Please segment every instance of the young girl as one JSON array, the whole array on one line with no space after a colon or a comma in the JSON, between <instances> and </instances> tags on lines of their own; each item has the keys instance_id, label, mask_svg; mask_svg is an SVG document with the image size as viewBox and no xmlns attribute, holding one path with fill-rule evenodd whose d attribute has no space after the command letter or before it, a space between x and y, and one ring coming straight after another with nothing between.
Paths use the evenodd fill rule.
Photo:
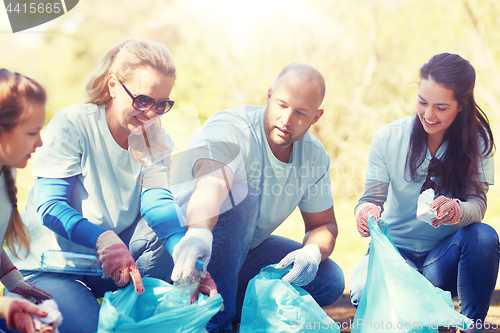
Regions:
<instances>
[{"instance_id":1,"label":"young girl","mask_svg":"<svg viewBox=\"0 0 500 333\"><path fill-rule=\"evenodd\" d=\"M437 287L451 292L453 296L458 295L461 313L474 321L476 326L468 328L465 332L481 332L496 282L500 257L498 235L493 228L481 222L486 210L486 194L493 181L493 156L494 144L492 132L486 116L476 103L474 97L475 71L469 62L457 55L444 53L434 56L420 70L420 82L415 115L398 120L381 128L376 132L370 150L365 189L355 211L358 232L365 237L369 235L367 220L370 213L376 219L382 217L387 223L392 238L403 258ZM437 196L430 206L435 212L435 219L429 224L416 218L418 196L421 192L433 187ZM366 280L368 255L362 259L353 272L351 280L351 298L354 305L358 304Z\"/></svg>"},{"instance_id":2,"label":"young girl","mask_svg":"<svg viewBox=\"0 0 500 333\"><path fill-rule=\"evenodd\" d=\"M150 185L142 189L142 172L137 173L129 151L129 138L133 142L143 131L142 127L155 128L156 133L149 141L162 147L154 162L163 177L167 175L169 156L173 144L163 129L150 126L155 119L169 111L174 103L169 97L174 84L176 70L170 53L164 45L142 40L127 40L113 47L104 55L98 68L90 75L86 89L87 95L86 104L72 105L58 112L47 126L43 134L44 146L38 151L34 162L33 173L38 176L22 218L33 236L30 243L31 251L27 259L15 263L24 270L32 283L50 292L56 301L65 320L59 328L60 333L87 333L97 331L99 305L96 300L106 293L133 282L137 293L143 292L141 275L169 280L173 264L172 259L165 249L171 250L185 232L178 219L175 204L167 186L160 184L161 189ZM42 272L40 268L40 259L43 252L50 249L97 254L104 276ZM146 219L141 218L141 210Z\"/></svg>"},{"instance_id":3,"label":"young girl","mask_svg":"<svg viewBox=\"0 0 500 333\"><path fill-rule=\"evenodd\" d=\"M29 252L29 232L22 222L18 211L16 194L17 190L15 183L13 168L24 168L37 147L42 146L40 132L45 122L45 108L46 94L44 90L38 83L31 79L5 69L0 69L0 208L2 213L0 217L0 235L14 255L17 255L15 245L23 248ZM9 329L24 332L35 332L31 314L44 317L47 313L34 304L27 300L9 297L0 297L0 315L3 319L0 323L0 332L10 332L5 326L5 320ZM51 295L23 279L20 273L12 263L3 249L0 256L0 279L5 288L9 291L39 303L40 301L51 298Z\"/></svg>"}]
</instances>

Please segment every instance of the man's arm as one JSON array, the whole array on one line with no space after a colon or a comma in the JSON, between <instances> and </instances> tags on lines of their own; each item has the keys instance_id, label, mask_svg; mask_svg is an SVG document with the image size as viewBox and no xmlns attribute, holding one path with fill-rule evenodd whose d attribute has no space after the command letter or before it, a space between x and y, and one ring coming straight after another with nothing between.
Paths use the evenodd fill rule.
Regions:
<instances>
[{"instance_id":1,"label":"man's arm","mask_svg":"<svg viewBox=\"0 0 500 333\"><path fill-rule=\"evenodd\" d=\"M233 172L225 164L208 159L200 159L195 164L193 171L195 179L195 187L189 201L186 214L187 232L174 248L172 254L174 262L174 268L171 276L172 282L191 275L198 260L203 261L203 271L205 271L210 259L213 237L211 232L217 223L220 208L228 194L232 184L233 176Z\"/></svg>"},{"instance_id":2,"label":"man's arm","mask_svg":"<svg viewBox=\"0 0 500 333\"><path fill-rule=\"evenodd\" d=\"M303 245L314 244L320 249L321 257L322 261L328 258L333 251L338 233L338 229L333 207L332 207L324 211L316 213L309 213L300 211L304 220L306 233L303 241Z\"/></svg>"},{"instance_id":3,"label":"man's arm","mask_svg":"<svg viewBox=\"0 0 500 333\"><path fill-rule=\"evenodd\" d=\"M217 222L220 208L227 196L232 185L233 177L233 172L227 165L213 160L205 159L201 159L195 163L193 171L195 179L195 187L193 193L190 198L187 208L186 216L188 229L198 227L203 227L212 231Z\"/></svg>"}]
</instances>

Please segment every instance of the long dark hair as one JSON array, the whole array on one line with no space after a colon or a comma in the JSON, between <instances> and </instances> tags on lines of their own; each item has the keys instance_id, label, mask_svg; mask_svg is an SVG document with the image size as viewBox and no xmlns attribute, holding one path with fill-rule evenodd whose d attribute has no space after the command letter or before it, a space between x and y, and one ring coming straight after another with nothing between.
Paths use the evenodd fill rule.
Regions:
<instances>
[{"instance_id":1,"label":"long dark hair","mask_svg":"<svg viewBox=\"0 0 500 333\"><path fill-rule=\"evenodd\" d=\"M432 80L454 91L454 96L461 110L445 133L442 141L447 143L447 148L441 160L443 164L437 177L438 193L462 200L466 199L468 191L473 187L477 191L481 191L478 167L482 157L488 156L494 152L494 140L487 116L476 103L474 97L474 90L476 75L473 66L466 60L455 54L444 53L433 56L420 70L420 79ZM406 163L406 168L409 172L412 181L419 182L426 176L419 172L419 168L425 159L427 144L427 135L422 124L416 115L413 125Z\"/></svg>"},{"instance_id":2,"label":"long dark hair","mask_svg":"<svg viewBox=\"0 0 500 333\"><path fill-rule=\"evenodd\" d=\"M23 111L32 104L40 105L44 105L46 101L46 93L42 86L34 80L15 72L12 72L6 69L0 69L0 133L7 133L11 131L19 124L25 120L23 117ZM20 248L24 247L29 254L29 231L21 219L17 205L17 189L11 166L5 165L1 169L1 173L4 174L8 195L13 208L6 231L5 240L7 246L16 257L17 255L16 245Z\"/></svg>"}]
</instances>

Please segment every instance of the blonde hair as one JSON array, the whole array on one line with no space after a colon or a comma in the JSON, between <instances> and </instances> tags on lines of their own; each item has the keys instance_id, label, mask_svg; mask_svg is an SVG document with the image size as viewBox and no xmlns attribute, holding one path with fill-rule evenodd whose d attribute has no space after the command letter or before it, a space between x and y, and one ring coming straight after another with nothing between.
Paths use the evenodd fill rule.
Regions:
<instances>
[{"instance_id":1,"label":"blonde hair","mask_svg":"<svg viewBox=\"0 0 500 333\"><path fill-rule=\"evenodd\" d=\"M20 123L24 120L22 115L26 106L31 104L44 105L46 101L46 93L42 86L35 81L18 73L12 72L6 69L0 69L0 133L10 132ZM11 166L4 165L0 171L5 177L8 195L13 208L5 235L5 244L17 258L16 244L19 248L25 248L29 254L29 244L30 240L29 231L22 221L17 206L17 189Z\"/></svg>"},{"instance_id":2,"label":"blonde hair","mask_svg":"<svg viewBox=\"0 0 500 333\"><path fill-rule=\"evenodd\" d=\"M114 73L120 81L126 81L129 73L137 68L149 67L165 75L175 77L176 71L172 56L166 46L162 44L144 40L134 39L130 39L120 43L108 50L101 60L99 67L90 74L87 80L86 89L86 96L85 103L92 103L100 105L105 104L110 100L110 95L107 84L109 75Z\"/></svg>"}]
</instances>

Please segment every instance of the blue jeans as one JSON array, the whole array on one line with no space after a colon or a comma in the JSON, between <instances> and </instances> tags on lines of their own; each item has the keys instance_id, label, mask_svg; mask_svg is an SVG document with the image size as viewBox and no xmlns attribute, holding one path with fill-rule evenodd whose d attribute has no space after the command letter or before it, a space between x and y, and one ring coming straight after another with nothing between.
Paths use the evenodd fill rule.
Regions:
<instances>
[{"instance_id":1,"label":"blue jeans","mask_svg":"<svg viewBox=\"0 0 500 333\"><path fill-rule=\"evenodd\" d=\"M46 272L29 279L32 283L51 294L58 305L64 319L59 329L59 333L93 333L97 331L99 310L100 306L96 299L103 297L105 292L113 291L118 288L110 278L105 280L98 276L91 276L67 274L61 274ZM169 282L173 264L172 259L145 220L140 218L130 227L118 235L128 245L138 267L142 277L149 276L163 279Z\"/></svg>"},{"instance_id":2,"label":"blue jeans","mask_svg":"<svg viewBox=\"0 0 500 333\"><path fill-rule=\"evenodd\" d=\"M398 248L402 256L406 259L407 263L424 275L433 285L450 292L454 296L458 296L460 308L460 313L464 315L478 323L477 327L461 331L468 332L480 332L484 331L479 323L483 323L488 311L491 299L495 286L498 273L500 254L500 246L497 233L491 226L481 223L474 223L466 227L462 228L453 235L446 239L429 252L421 253L410 251L402 248ZM351 301L354 306L358 305L367 278L368 260L367 254L358 264L354 270L351 279Z\"/></svg>"},{"instance_id":3,"label":"blue jeans","mask_svg":"<svg viewBox=\"0 0 500 333\"><path fill-rule=\"evenodd\" d=\"M14 332L7 328L6 320L4 319L0 319L0 333L9 333Z\"/></svg>"},{"instance_id":4,"label":"blue jeans","mask_svg":"<svg viewBox=\"0 0 500 333\"><path fill-rule=\"evenodd\" d=\"M256 226L259 210L259 197L253 190L249 190L247 197L239 204L230 210L220 215L213 231L214 238L211 259L208 266L208 270L216 283L219 291L224 300L224 311L217 313L205 327L210 332L216 332L220 329L229 328L233 321L239 322L241 318L241 311L246 288L250 280L258 274L262 268L268 265L277 263L290 252L301 248L302 244L286 238L272 235L254 249L250 250L250 246ZM327 306L334 302L342 293L344 289L344 278L343 273L339 266L329 259L321 263L316 277L311 283L303 287L317 301L320 306Z\"/></svg>"}]
</instances>

